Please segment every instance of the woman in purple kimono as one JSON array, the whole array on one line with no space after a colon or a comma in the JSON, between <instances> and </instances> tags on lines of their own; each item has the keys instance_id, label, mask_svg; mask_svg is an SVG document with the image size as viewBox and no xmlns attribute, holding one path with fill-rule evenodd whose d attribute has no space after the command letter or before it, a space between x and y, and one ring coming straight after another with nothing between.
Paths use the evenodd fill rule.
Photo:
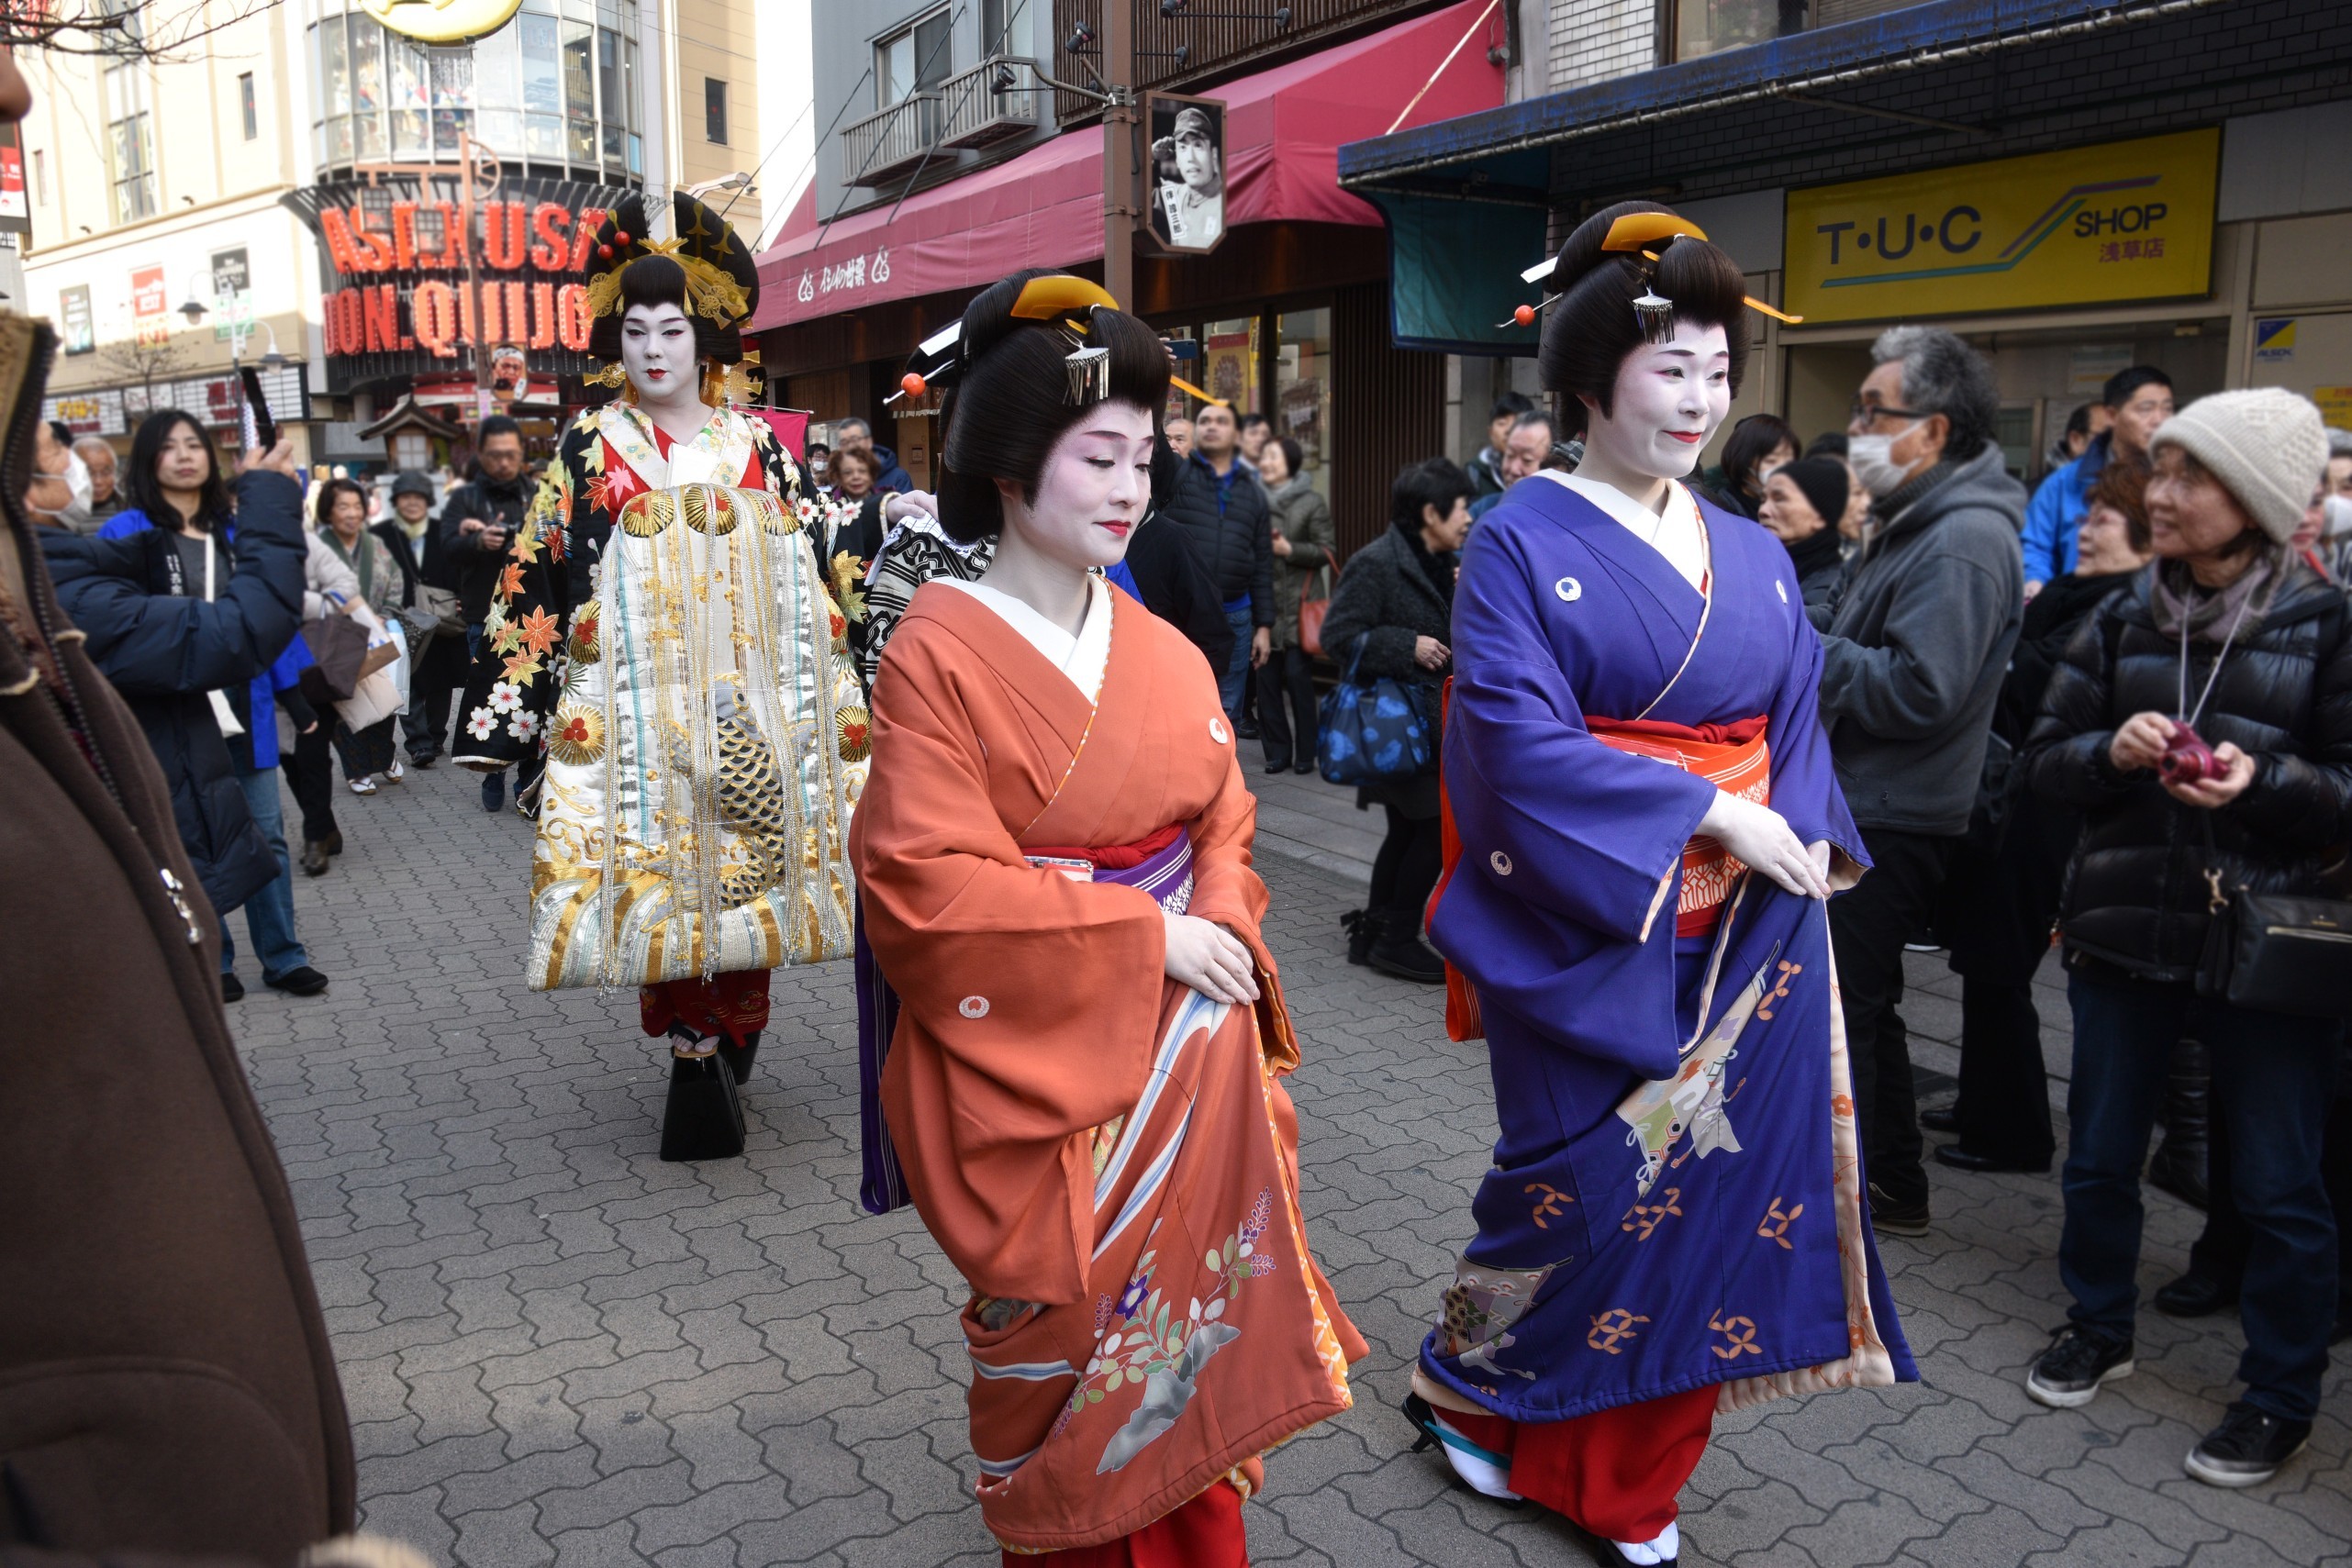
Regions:
<instances>
[{"instance_id":1,"label":"woman in purple kimono","mask_svg":"<svg viewBox=\"0 0 2352 1568\"><path fill-rule=\"evenodd\" d=\"M1431 937L1450 962L1455 1034L1488 1037L1501 1136L1472 1209L1477 1228L1420 1357L1406 1413L1473 1489L1554 1507L1627 1564L1677 1561L1676 1496L1701 1454L1714 1415L1787 1393L1916 1380L1866 1222L1855 1117L1823 902L1863 866L1815 706L1822 656L1788 552L1760 526L1700 501L1682 484L1734 395L1748 349L1742 272L1692 225L1651 204L1626 203L1579 225L1550 269L1540 370L1587 443L1576 474L1537 473L1481 520L1460 572L1444 771L1455 855L1435 900Z\"/></svg>"}]
</instances>

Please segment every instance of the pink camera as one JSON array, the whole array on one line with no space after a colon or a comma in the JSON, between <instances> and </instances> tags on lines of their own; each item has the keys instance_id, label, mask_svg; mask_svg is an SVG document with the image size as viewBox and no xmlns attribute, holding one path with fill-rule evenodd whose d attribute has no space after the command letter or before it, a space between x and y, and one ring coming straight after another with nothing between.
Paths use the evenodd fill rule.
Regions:
<instances>
[{"instance_id":1,"label":"pink camera","mask_svg":"<svg viewBox=\"0 0 2352 1568\"><path fill-rule=\"evenodd\" d=\"M2160 756L2157 766L2160 778L2168 784L2192 784L2219 776L2225 771L2218 762L2212 748L2189 726L2175 722L2171 738Z\"/></svg>"}]
</instances>

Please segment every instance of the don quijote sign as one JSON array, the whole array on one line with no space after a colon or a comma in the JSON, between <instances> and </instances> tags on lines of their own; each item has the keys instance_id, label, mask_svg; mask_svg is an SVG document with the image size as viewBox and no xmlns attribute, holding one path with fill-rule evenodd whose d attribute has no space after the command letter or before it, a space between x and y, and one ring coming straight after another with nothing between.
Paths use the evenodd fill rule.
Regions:
<instances>
[{"instance_id":1,"label":"don quijote sign","mask_svg":"<svg viewBox=\"0 0 2352 1568\"><path fill-rule=\"evenodd\" d=\"M345 183L308 188L286 199L318 236L326 284L323 325L326 391L340 393L375 380L472 369L474 355L509 347L524 350L534 378L584 374L591 321L585 283L598 228L624 190L571 183L508 179L492 199L475 202L472 226L440 181L374 185Z\"/></svg>"}]
</instances>

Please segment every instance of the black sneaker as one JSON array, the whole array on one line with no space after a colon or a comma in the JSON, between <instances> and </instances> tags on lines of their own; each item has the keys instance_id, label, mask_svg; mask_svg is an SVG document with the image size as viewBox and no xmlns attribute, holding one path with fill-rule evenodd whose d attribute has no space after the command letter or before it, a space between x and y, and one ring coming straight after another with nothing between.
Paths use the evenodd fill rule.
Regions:
<instances>
[{"instance_id":1,"label":"black sneaker","mask_svg":"<svg viewBox=\"0 0 2352 1568\"><path fill-rule=\"evenodd\" d=\"M2026 1392L2034 1401L2054 1408L2074 1408L2091 1402L2102 1384L2132 1374L2134 1368L2132 1342L2113 1340L2077 1325L2070 1325L2057 1331L2052 1345L2040 1355L2025 1378Z\"/></svg>"},{"instance_id":2,"label":"black sneaker","mask_svg":"<svg viewBox=\"0 0 2352 1568\"><path fill-rule=\"evenodd\" d=\"M264 976L264 983L271 988L299 997L316 996L328 989L329 982L327 976L308 965L303 965L278 976Z\"/></svg>"},{"instance_id":3,"label":"black sneaker","mask_svg":"<svg viewBox=\"0 0 2352 1568\"><path fill-rule=\"evenodd\" d=\"M2214 1486L2241 1489L2270 1480L2283 1464L2304 1448L2313 1426L2310 1421L2287 1421L2241 1401L2231 1404L2221 1425L2206 1435L2189 1453L2183 1465L2189 1476Z\"/></svg>"},{"instance_id":4,"label":"black sneaker","mask_svg":"<svg viewBox=\"0 0 2352 1568\"><path fill-rule=\"evenodd\" d=\"M220 988L224 1004L231 1004L240 1001L245 994L245 988L234 972L222 972L220 975Z\"/></svg>"},{"instance_id":5,"label":"black sneaker","mask_svg":"<svg viewBox=\"0 0 2352 1568\"><path fill-rule=\"evenodd\" d=\"M1875 1182L1867 1186L1869 1215L1873 1229L1879 1233L1914 1239L1926 1237L1930 1231L1930 1207L1925 1198L1907 1202L1893 1198Z\"/></svg>"},{"instance_id":6,"label":"black sneaker","mask_svg":"<svg viewBox=\"0 0 2352 1568\"><path fill-rule=\"evenodd\" d=\"M2190 1318L2211 1316L2235 1305L2239 1298L2239 1285L2235 1280L2223 1280L2192 1268L2156 1291L2151 1301L2157 1311L2170 1317Z\"/></svg>"}]
</instances>

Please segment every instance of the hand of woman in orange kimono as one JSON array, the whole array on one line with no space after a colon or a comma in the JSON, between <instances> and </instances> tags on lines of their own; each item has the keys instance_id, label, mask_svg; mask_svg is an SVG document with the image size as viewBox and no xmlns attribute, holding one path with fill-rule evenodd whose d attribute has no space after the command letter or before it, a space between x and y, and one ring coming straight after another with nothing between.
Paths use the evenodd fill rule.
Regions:
<instances>
[{"instance_id":1,"label":"hand of woman in orange kimono","mask_svg":"<svg viewBox=\"0 0 2352 1568\"><path fill-rule=\"evenodd\" d=\"M1235 936L1207 919L1163 912L1165 924L1165 973L1212 1000L1236 1006L1254 1004L1260 995L1254 975L1254 964L1248 949Z\"/></svg>"}]
</instances>

